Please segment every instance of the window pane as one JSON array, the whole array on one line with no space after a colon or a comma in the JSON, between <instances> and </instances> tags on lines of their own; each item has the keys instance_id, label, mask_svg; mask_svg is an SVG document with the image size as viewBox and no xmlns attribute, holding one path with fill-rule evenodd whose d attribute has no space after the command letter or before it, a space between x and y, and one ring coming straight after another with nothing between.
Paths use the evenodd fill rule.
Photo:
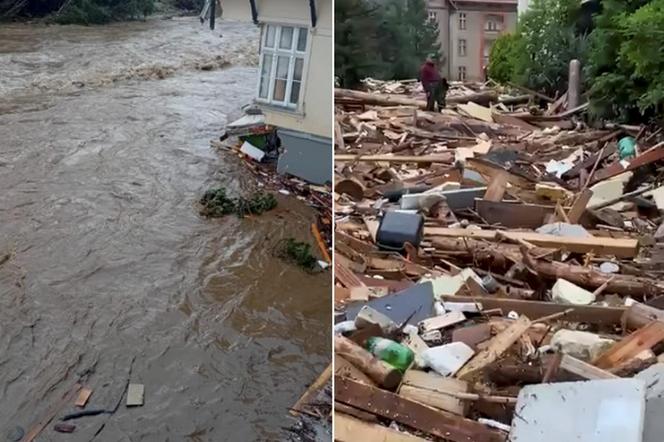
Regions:
<instances>
[{"instance_id":1,"label":"window pane","mask_svg":"<svg viewBox=\"0 0 664 442\"><path fill-rule=\"evenodd\" d=\"M291 88L291 90L290 103L295 104L297 104L299 100L300 87L301 83L300 81L293 81Z\"/></svg>"},{"instance_id":2,"label":"window pane","mask_svg":"<svg viewBox=\"0 0 664 442\"><path fill-rule=\"evenodd\" d=\"M296 58L295 61L294 71L293 75L293 79L296 81L301 81L302 79L303 65L304 59L302 58Z\"/></svg>"},{"instance_id":3,"label":"window pane","mask_svg":"<svg viewBox=\"0 0 664 442\"><path fill-rule=\"evenodd\" d=\"M259 98L268 98L269 85L270 75L272 67L272 62L273 56L270 54L263 54L263 61L261 73L259 93Z\"/></svg>"},{"instance_id":4,"label":"window pane","mask_svg":"<svg viewBox=\"0 0 664 442\"><path fill-rule=\"evenodd\" d=\"M275 36L276 28L272 25L267 25L265 41L265 46L268 47L274 47L275 41Z\"/></svg>"},{"instance_id":5,"label":"window pane","mask_svg":"<svg viewBox=\"0 0 664 442\"><path fill-rule=\"evenodd\" d=\"M278 56L277 59L276 74L274 83L273 100L283 102L286 98L286 87L287 83L290 60L290 58L286 56Z\"/></svg>"},{"instance_id":6,"label":"window pane","mask_svg":"<svg viewBox=\"0 0 664 442\"><path fill-rule=\"evenodd\" d=\"M297 45L297 51L304 52L306 49L307 40L307 36L308 30L305 28L299 28L298 38Z\"/></svg>"},{"instance_id":7,"label":"window pane","mask_svg":"<svg viewBox=\"0 0 664 442\"><path fill-rule=\"evenodd\" d=\"M285 49L290 50L292 47L293 41L294 27L281 27L281 34L279 46L280 49Z\"/></svg>"}]
</instances>

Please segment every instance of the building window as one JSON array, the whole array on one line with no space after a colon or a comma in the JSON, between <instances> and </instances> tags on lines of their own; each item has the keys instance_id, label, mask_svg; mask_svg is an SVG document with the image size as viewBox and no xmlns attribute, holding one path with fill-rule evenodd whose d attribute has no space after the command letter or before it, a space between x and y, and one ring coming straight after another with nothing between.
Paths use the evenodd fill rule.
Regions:
<instances>
[{"instance_id":1,"label":"building window","mask_svg":"<svg viewBox=\"0 0 664 442\"><path fill-rule=\"evenodd\" d=\"M488 15L485 22L485 30L487 31L494 32L498 32L502 30L502 17L500 16L492 15Z\"/></svg>"},{"instance_id":2,"label":"building window","mask_svg":"<svg viewBox=\"0 0 664 442\"><path fill-rule=\"evenodd\" d=\"M458 80L461 81L465 81L466 79L466 67L464 66L459 66L458 69Z\"/></svg>"},{"instance_id":3,"label":"building window","mask_svg":"<svg viewBox=\"0 0 664 442\"><path fill-rule=\"evenodd\" d=\"M459 39L458 42L458 55L462 57L465 57L466 55L466 40L464 39Z\"/></svg>"},{"instance_id":4,"label":"building window","mask_svg":"<svg viewBox=\"0 0 664 442\"><path fill-rule=\"evenodd\" d=\"M429 21L436 21L437 19L437 12L435 11L428 11L428 17Z\"/></svg>"},{"instance_id":5,"label":"building window","mask_svg":"<svg viewBox=\"0 0 664 442\"><path fill-rule=\"evenodd\" d=\"M465 30L466 28L466 14L464 13L459 13L459 18L458 16L459 22L459 29L461 30Z\"/></svg>"},{"instance_id":6,"label":"building window","mask_svg":"<svg viewBox=\"0 0 664 442\"><path fill-rule=\"evenodd\" d=\"M302 88L304 60L306 55L308 39L308 29L299 27L274 25L270 24L264 27L260 58L260 76L258 88L258 101L284 107L295 108L299 105Z\"/></svg>"}]
</instances>

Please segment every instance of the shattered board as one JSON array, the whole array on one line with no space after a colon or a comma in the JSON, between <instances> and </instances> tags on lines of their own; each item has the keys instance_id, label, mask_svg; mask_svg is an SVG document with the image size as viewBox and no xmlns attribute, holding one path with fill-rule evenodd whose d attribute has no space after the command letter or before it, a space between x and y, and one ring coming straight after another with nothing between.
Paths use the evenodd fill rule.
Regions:
<instances>
[{"instance_id":1,"label":"shattered board","mask_svg":"<svg viewBox=\"0 0 664 442\"><path fill-rule=\"evenodd\" d=\"M354 320L360 310L364 305L368 305L392 319L395 323L400 324L407 320L409 316L415 312L407 323L415 325L422 320L435 316L433 289L431 282L425 282L414 286L405 290L366 302L349 304L346 310L346 318L349 320Z\"/></svg>"},{"instance_id":2,"label":"shattered board","mask_svg":"<svg viewBox=\"0 0 664 442\"><path fill-rule=\"evenodd\" d=\"M532 385L523 388L519 394L508 442L549 442L572 441L595 442L641 442L644 428L645 398L645 382L639 379L612 379Z\"/></svg>"}]
</instances>

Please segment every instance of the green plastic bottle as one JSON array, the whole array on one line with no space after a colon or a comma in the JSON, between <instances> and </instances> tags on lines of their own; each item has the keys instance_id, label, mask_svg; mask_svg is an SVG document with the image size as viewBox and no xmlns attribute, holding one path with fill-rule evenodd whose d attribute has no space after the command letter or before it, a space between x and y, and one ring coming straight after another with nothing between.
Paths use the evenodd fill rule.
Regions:
<instances>
[{"instance_id":1,"label":"green plastic bottle","mask_svg":"<svg viewBox=\"0 0 664 442\"><path fill-rule=\"evenodd\" d=\"M388 339L377 337L371 337L366 342L367 349L375 356L381 360L386 362L403 373L410 366L414 359L414 353L408 347Z\"/></svg>"}]
</instances>

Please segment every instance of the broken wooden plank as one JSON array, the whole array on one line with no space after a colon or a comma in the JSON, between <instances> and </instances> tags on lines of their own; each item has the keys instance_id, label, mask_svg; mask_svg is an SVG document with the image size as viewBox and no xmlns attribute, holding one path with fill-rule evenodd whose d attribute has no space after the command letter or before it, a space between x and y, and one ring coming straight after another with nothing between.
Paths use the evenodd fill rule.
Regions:
<instances>
[{"instance_id":1,"label":"broken wooden plank","mask_svg":"<svg viewBox=\"0 0 664 442\"><path fill-rule=\"evenodd\" d=\"M484 195L483 199L486 201L497 202L502 201L505 193L509 175L507 171L501 170L492 176L488 187Z\"/></svg>"},{"instance_id":2,"label":"broken wooden plank","mask_svg":"<svg viewBox=\"0 0 664 442\"><path fill-rule=\"evenodd\" d=\"M144 402L144 384L129 384L128 386L126 403L127 407L142 406Z\"/></svg>"},{"instance_id":3,"label":"broken wooden plank","mask_svg":"<svg viewBox=\"0 0 664 442\"><path fill-rule=\"evenodd\" d=\"M490 296L482 297L474 297L442 296L443 301L457 301L471 302L475 301L482 304L485 310L501 309L505 315L510 311L514 311L521 315L536 318L544 317L554 314L561 313L570 308L570 305L560 304L543 301L537 301L523 300L508 298L498 298ZM622 316L627 309L624 307L608 307L593 305L575 305L574 310L566 315L565 320L572 322L579 322L605 326L610 325L619 325L621 321Z\"/></svg>"},{"instance_id":4,"label":"broken wooden plank","mask_svg":"<svg viewBox=\"0 0 664 442\"><path fill-rule=\"evenodd\" d=\"M323 371L313 383L309 386L303 394L293 406L290 412L292 415L297 416L303 409L312 399L320 389L324 387L327 382L331 379L332 373L332 363L330 363Z\"/></svg>"},{"instance_id":5,"label":"broken wooden plank","mask_svg":"<svg viewBox=\"0 0 664 442\"><path fill-rule=\"evenodd\" d=\"M586 380L603 379L611 379L619 377L609 372L590 364L566 354L562 356L560 363L560 368L581 378Z\"/></svg>"},{"instance_id":6,"label":"broken wooden plank","mask_svg":"<svg viewBox=\"0 0 664 442\"><path fill-rule=\"evenodd\" d=\"M380 154L381 155L363 155L341 154L335 154L334 157L335 162L375 162L398 163L451 163L454 159L453 153L445 153L443 154L436 154L416 156Z\"/></svg>"},{"instance_id":7,"label":"broken wooden plank","mask_svg":"<svg viewBox=\"0 0 664 442\"><path fill-rule=\"evenodd\" d=\"M76 383L71 389L66 391L53 406L50 407L42 418L30 428L21 441L22 442L33 442L43 430L55 417L57 413L68 405L76 396L81 388L80 384Z\"/></svg>"},{"instance_id":8,"label":"broken wooden plank","mask_svg":"<svg viewBox=\"0 0 664 442\"><path fill-rule=\"evenodd\" d=\"M593 191L589 189L584 189L577 197L572 206L567 214L567 219L568 217L570 223L577 224L581 218L586 209L586 207L593 195Z\"/></svg>"},{"instance_id":9,"label":"broken wooden plank","mask_svg":"<svg viewBox=\"0 0 664 442\"><path fill-rule=\"evenodd\" d=\"M458 398L451 395L451 393L465 393L469 391L468 383L457 379L444 377L432 372L426 372L418 370L410 369L404 375L398 394L403 397L440 409L462 416L465 415L467 408L466 403Z\"/></svg>"},{"instance_id":10,"label":"broken wooden plank","mask_svg":"<svg viewBox=\"0 0 664 442\"><path fill-rule=\"evenodd\" d=\"M638 253L638 240L634 239L601 238L597 237L567 237L529 232L500 231L500 234L511 240L517 241L522 240L541 247L553 248L576 253L593 253L597 255L613 255L626 258L633 257ZM424 227L424 235L430 237L441 236L445 237L466 238L494 241L498 240L498 231L492 230L478 230L458 228L432 227Z\"/></svg>"},{"instance_id":11,"label":"broken wooden plank","mask_svg":"<svg viewBox=\"0 0 664 442\"><path fill-rule=\"evenodd\" d=\"M554 211L553 207L549 206L533 204L524 204L512 202L500 201L495 202L484 199L475 199L475 209L478 213L487 223L500 225L509 228L524 228L535 229L543 225L547 216L551 215Z\"/></svg>"},{"instance_id":12,"label":"broken wooden plank","mask_svg":"<svg viewBox=\"0 0 664 442\"><path fill-rule=\"evenodd\" d=\"M482 323L464 327L455 328L452 334L452 342L463 342L477 352L477 345L482 342L486 341L491 338L491 327L489 323Z\"/></svg>"},{"instance_id":13,"label":"broken wooden plank","mask_svg":"<svg viewBox=\"0 0 664 442\"><path fill-rule=\"evenodd\" d=\"M659 321L654 321L649 324L639 329L613 345L593 361L593 365L606 369L612 368L633 358L643 351L650 349L655 345L664 340L664 323Z\"/></svg>"},{"instance_id":14,"label":"broken wooden plank","mask_svg":"<svg viewBox=\"0 0 664 442\"><path fill-rule=\"evenodd\" d=\"M630 161L626 160L618 161L607 167L596 172L590 184L594 184L596 183L620 174L624 172L630 171L655 162L664 159L664 143L660 143Z\"/></svg>"},{"instance_id":15,"label":"broken wooden plank","mask_svg":"<svg viewBox=\"0 0 664 442\"><path fill-rule=\"evenodd\" d=\"M335 412L334 419L334 440L338 442L351 442L364 441L387 442L426 442L426 440L411 434L400 432L384 426L365 422L361 420L348 416L344 414Z\"/></svg>"},{"instance_id":16,"label":"broken wooden plank","mask_svg":"<svg viewBox=\"0 0 664 442\"><path fill-rule=\"evenodd\" d=\"M74 405L78 407L85 407L93 391L91 389L87 388L82 388L76 400L75 401Z\"/></svg>"},{"instance_id":17,"label":"broken wooden plank","mask_svg":"<svg viewBox=\"0 0 664 442\"><path fill-rule=\"evenodd\" d=\"M335 271L334 275L337 280L344 286L349 289L351 289L354 287L367 287L359 278L359 277L339 261L339 256L335 257L334 267Z\"/></svg>"},{"instance_id":18,"label":"broken wooden plank","mask_svg":"<svg viewBox=\"0 0 664 442\"><path fill-rule=\"evenodd\" d=\"M494 337L488 342L488 346L483 350L477 354L465 365L461 369L455 377L465 380L469 378L497 359L525 333L531 325L531 321L523 314L505 330Z\"/></svg>"},{"instance_id":19,"label":"broken wooden plank","mask_svg":"<svg viewBox=\"0 0 664 442\"><path fill-rule=\"evenodd\" d=\"M462 322L466 320L464 313L456 311L447 313L420 321L418 325L423 332L427 332L440 329L445 328L458 323Z\"/></svg>"},{"instance_id":20,"label":"broken wooden plank","mask_svg":"<svg viewBox=\"0 0 664 442\"><path fill-rule=\"evenodd\" d=\"M402 424L441 438L456 442L502 442L506 441L506 435L496 430L491 429L475 421L424 405L389 392L357 382L339 377L335 377L335 400L389 419L394 420Z\"/></svg>"},{"instance_id":21,"label":"broken wooden plank","mask_svg":"<svg viewBox=\"0 0 664 442\"><path fill-rule=\"evenodd\" d=\"M636 302L628 307L623 316L622 321L627 329L633 330L641 328L655 320L664 322L664 311L660 309L642 303Z\"/></svg>"}]
</instances>

